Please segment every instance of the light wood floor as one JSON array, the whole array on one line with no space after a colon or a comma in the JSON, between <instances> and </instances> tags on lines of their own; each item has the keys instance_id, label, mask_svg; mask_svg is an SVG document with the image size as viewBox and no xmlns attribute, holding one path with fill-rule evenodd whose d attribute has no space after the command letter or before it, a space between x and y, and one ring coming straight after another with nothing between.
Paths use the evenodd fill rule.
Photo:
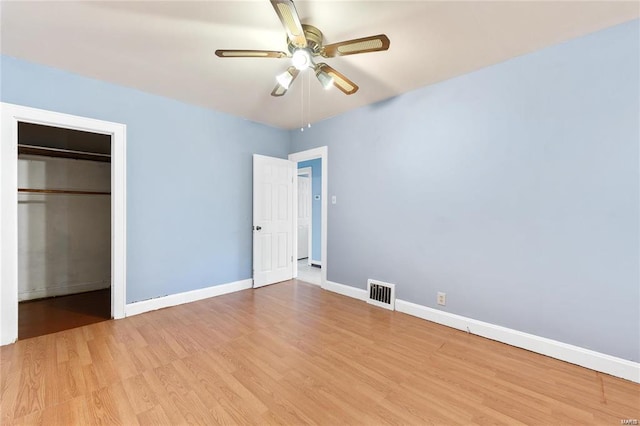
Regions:
<instances>
[{"instance_id":1,"label":"light wood floor","mask_svg":"<svg viewBox=\"0 0 640 426\"><path fill-rule=\"evenodd\" d=\"M622 419L640 419L640 385L401 314L378 308L300 282L293 281L253 290L245 291L115 321L111 320L44 336L19 341L0 350L0 424L188 424L369 424L602 424L619 425Z\"/></svg>"}]
</instances>

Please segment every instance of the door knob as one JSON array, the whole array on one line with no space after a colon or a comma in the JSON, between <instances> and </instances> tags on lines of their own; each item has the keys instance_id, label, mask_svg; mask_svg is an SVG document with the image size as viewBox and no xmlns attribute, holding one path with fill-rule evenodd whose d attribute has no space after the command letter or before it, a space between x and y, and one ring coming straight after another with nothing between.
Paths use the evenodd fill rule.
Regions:
<instances>
[{"instance_id":1,"label":"door knob","mask_svg":"<svg viewBox=\"0 0 640 426\"><path fill-rule=\"evenodd\" d=\"M259 231L263 228L261 226L257 226L254 228L258 231Z\"/></svg>"}]
</instances>

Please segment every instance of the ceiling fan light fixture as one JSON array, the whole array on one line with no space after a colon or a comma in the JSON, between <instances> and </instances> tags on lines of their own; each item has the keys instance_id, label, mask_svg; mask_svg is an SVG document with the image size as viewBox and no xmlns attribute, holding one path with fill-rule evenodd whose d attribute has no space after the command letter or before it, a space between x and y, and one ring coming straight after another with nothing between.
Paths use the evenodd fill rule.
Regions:
<instances>
[{"instance_id":1,"label":"ceiling fan light fixture","mask_svg":"<svg viewBox=\"0 0 640 426\"><path fill-rule=\"evenodd\" d=\"M294 77L288 70L276 76L276 79L279 84L286 89L288 89L294 78Z\"/></svg>"},{"instance_id":2,"label":"ceiling fan light fixture","mask_svg":"<svg viewBox=\"0 0 640 426\"><path fill-rule=\"evenodd\" d=\"M303 70L308 68L312 66L311 56L307 50L308 49L298 49L293 52L292 57L292 64L299 70Z\"/></svg>"},{"instance_id":3,"label":"ceiling fan light fixture","mask_svg":"<svg viewBox=\"0 0 640 426\"><path fill-rule=\"evenodd\" d=\"M320 82L325 90L326 90L330 89L333 85L334 81L333 77L323 70L322 67L318 67L316 71L316 76L317 78Z\"/></svg>"}]
</instances>

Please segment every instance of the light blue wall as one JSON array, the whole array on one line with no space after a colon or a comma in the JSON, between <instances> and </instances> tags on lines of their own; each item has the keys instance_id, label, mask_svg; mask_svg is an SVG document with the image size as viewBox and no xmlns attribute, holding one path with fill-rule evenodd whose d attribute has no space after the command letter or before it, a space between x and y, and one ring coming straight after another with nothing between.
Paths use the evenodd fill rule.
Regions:
<instances>
[{"instance_id":1,"label":"light blue wall","mask_svg":"<svg viewBox=\"0 0 640 426\"><path fill-rule=\"evenodd\" d=\"M320 199L316 200L316 196L321 198L322 182L322 159L315 159L298 163L298 168L311 167L312 169L312 260L319 262L321 262L321 206L324 200Z\"/></svg>"},{"instance_id":2,"label":"light blue wall","mask_svg":"<svg viewBox=\"0 0 640 426\"><path fill-rule=\"evenodd\" d=\"M252 153L283 157L288 153L289 139L287 132L195 106L8 57L2 55L1 74L1 101L127 124L127 303L250 278L252 266Z\"/></svg>"},{"instance_id":3,"label":"light blue wall","mask_svg":"<svg viewBox=\"0 0 640 426\"><path fill-rule=\"evenodd\" d=\"M364 289L368 277L397 284L397 298L640 362L639 196L640 32L637 20L431 86L315 124L310 132L291 132L293 153L328 144L329 196L337 195L338 204L328 206L328 280ZM436 291L447 292L447 307L436 306Z\"/></svg>"}]
</instances>

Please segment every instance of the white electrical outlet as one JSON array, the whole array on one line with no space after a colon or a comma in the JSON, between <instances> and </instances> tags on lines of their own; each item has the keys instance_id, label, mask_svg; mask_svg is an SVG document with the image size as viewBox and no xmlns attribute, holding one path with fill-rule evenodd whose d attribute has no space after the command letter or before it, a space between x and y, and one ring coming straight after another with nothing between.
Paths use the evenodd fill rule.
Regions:
<instances>
[{"instance_id":1,"label":"white electrical outlet","mask_svg":"<svg viewBox=\"0 0 640 426\"><path fill-rule=\"evenodd\" d=\"M446 304L446 293L442 292L438 292L437 295L437 304L440 305L445 306Z\"/></svg>"}]
</instances>

